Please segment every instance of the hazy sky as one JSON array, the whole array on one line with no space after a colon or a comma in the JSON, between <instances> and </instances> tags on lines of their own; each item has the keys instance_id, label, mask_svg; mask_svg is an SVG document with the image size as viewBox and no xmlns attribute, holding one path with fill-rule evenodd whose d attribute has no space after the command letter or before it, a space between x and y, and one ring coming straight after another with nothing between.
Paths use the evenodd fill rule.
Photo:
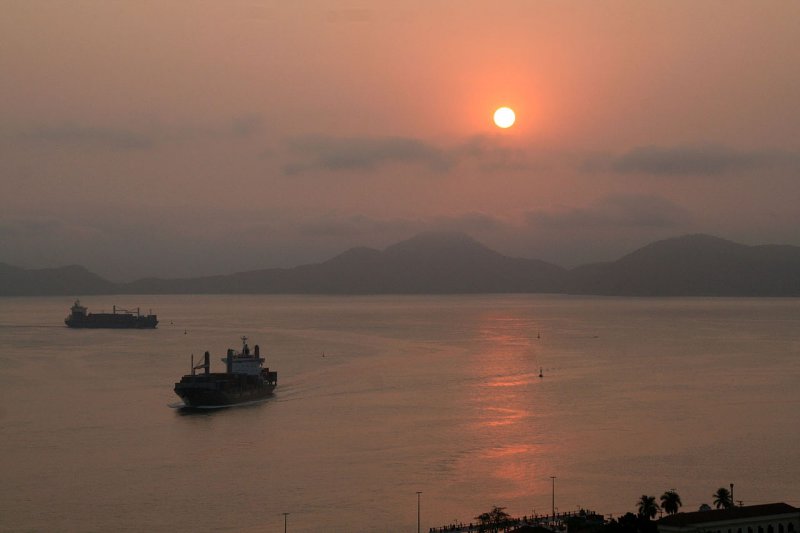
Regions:
<instances>
[{"instance_id":1,"label":"hazy sky","mask_svg":"<svg viewBox=\"0 0 800 533\"><path fill-rule=\"evenodd\" d=\"M317 262L358 244L381 248L427 229L461 230L505 254L549 260L565 266L615 258L653 240L701 231L745 243L800 243L800 1L752 1L416 1L116 0L0 0L0 261L33 268L78 263L117 281L149 275L184 276ZM501 104L516 109L518 121L510 130L498 130L490 117Z\"/></svg>"}]
</instances>

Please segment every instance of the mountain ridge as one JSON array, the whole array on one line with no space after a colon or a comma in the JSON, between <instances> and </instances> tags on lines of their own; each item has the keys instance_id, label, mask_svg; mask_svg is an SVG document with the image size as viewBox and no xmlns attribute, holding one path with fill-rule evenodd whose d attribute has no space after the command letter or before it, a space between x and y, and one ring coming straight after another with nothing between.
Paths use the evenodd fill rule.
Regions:
<instances>
[{"instance_id":1,"label":"mountain ridge","mask_svg":"<svg viewBox=\"0 0 800 533\"><path fill-rule=\"evenodd\" d=\"M800 295L800 247L785 245L744 245L728 240L703 234L693 234L661 240L644 246L613 262L585 265L572 270L569 291L576 294L616 295L623 296L789 296Z\"/></svg>"},{"instance_id":2,"label":"mountain ridge","mask_svg":"<svg viewBox=\"0 0 800 533\"><path fill-rule=\"evenodd\" d=\"M541 260L509 257L491 249L466 234L441 232L424 232L380 250L366 247L351 248L325 261L288 268L269 268L219 275L188 278L145 278L127 283L113 283L78 265L46 269L24 269L0 262L0 296L127 294L449 294L500 293L552 293L621 296L800 296L800 246L767 244L751 246L704 234L683 235L650 243L613 261L583 265L570 270Z\"/></svg>"}]
</instances>

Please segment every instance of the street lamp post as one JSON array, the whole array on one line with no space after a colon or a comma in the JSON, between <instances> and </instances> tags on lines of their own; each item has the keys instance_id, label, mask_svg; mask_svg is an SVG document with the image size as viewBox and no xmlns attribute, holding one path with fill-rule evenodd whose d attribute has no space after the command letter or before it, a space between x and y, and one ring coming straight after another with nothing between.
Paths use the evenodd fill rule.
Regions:
<instances>
[{"instance_id":1,"label":"street lamp post","mask_svg":"<svg viewBox=\"0 0 800 533\"><path fill-rule=\"evenodd\" d=\"M291 513L287 512L283 512L282 514L284 515L284 533L286 533L287 529L287 516Z\"/></svg>"},{"instance_id":2,"label":"street lamp post","mask_svg":"<svg viewBox=\"0 0 800 533\"><path fill-rule=\"evenodd\" d=\"M555 518L555 482L556 476L550 476L552 481L552 516L554 520Z\"/></svg>"},{"instance_id":3,"label":"street lamp post","mask_svg":"<svg viewBox=\"0 0 800 533\"><path fill-rule=\"evenodd\" d=\"M417 497L418 495L417 508L417 519L418 533L420 533L420 496L422 492L420 491L416 491Z\"/></svg>"}]
</instances>

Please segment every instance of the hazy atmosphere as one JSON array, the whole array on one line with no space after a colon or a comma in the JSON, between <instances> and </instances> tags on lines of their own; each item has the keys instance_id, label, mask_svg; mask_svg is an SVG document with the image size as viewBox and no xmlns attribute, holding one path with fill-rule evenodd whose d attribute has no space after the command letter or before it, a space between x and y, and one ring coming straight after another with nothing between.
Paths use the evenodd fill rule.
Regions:
<instances>
[{"instance_id":1,"label":"hazy atmosphere","mask_svg":"<svg viewBox=\"0 0 800 533\"><path fill-rule=\"evenodd\" d=\"M321 261L357 244L381 248L428 229L459 230L506 254L550 261L566 266L612 259L656 239L700 231L748 244L800 244L800 2L782 2L368 2L168 1L4 1L0 29L0 262L36 268L78 263L113 280L220 273ZM515 109L518 123L503 131L492 124L492 112L503 104Z\"/></svg>"}]
</instances>

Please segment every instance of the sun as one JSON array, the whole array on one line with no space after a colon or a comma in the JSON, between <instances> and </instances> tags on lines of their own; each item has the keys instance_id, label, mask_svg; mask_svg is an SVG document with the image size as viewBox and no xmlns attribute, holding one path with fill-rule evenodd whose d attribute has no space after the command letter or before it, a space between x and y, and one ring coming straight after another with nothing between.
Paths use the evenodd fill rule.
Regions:
<instances>
[{"instance_id":1,"label":"sun","mask_svg":"<svg viewBox=\"0 0 800 533\"><path fill-rule=\"evenodd\" d=\"M515 123L516 117L514 112L511 108L507 107L499 107L494 113L493 119L495 124L499 127L505 129L511 127Z\"/></svg>"}]
</instances>

